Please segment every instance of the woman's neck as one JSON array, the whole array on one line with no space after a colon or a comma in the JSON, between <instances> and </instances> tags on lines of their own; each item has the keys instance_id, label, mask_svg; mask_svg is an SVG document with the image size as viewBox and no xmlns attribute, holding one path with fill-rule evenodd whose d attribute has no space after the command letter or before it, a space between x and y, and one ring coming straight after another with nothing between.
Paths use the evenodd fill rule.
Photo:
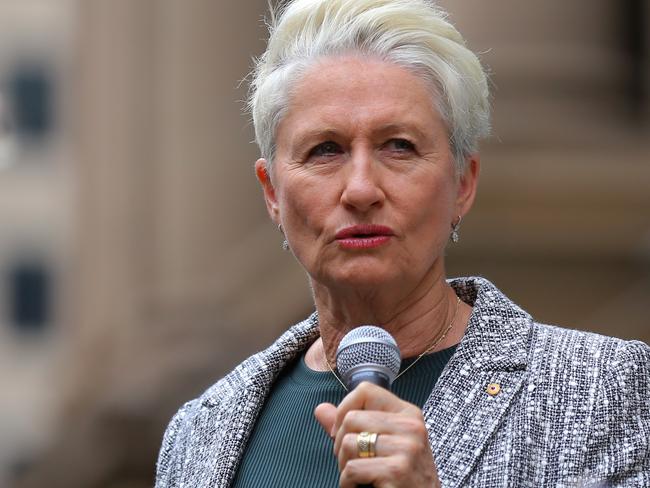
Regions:
<instances>
[{"instance_id":1,"label":"woman's neck","mask_svg":"<svg viewBox=\"0 0 650 488\"><path fill-rule=\"evenodd\" d=\"M358 290L333 290L312 282L316 307L319 314L319 323L321 338L307 351L306 360L308 367L317 370L327 370L327 362L334 366L336 350L342 337L353 328L362 325L377 325L388 331L395 339L399 347L403 358L413 357L419 355L434 343L444 333L453 319L454 324L448 335L431 352L443 349L459 342L464 333L472 308L462 302L458 306L455 291L447 284L443 274L424 281L405 294L402 287L376 289L365 293Z\"/></svg>"}]
</instances>

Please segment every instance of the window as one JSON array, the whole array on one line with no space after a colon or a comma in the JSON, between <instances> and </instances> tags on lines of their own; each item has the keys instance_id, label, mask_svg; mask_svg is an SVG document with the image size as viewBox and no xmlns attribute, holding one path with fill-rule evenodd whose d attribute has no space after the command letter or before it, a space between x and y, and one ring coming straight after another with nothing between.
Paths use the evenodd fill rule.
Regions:
<instances>
[{"instance_id":1,"label":"window","mask_svg":"<svg viewBox=\"0 0 650 488\"><path fill-rule=\"evenodd\" d=\"M7 288L9 296L8 305L10 322L21 332L41 332L51 323L51 274L46 264L37 260L24 260L11 263L8 272L8 284Z\"/></svg>"}]
</instances>

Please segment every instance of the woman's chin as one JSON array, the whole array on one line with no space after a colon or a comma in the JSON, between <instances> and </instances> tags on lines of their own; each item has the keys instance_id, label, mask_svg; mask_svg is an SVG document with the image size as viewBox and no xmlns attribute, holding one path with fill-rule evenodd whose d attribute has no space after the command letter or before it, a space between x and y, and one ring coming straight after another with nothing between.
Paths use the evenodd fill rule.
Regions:
<instances>
[{"instance_id":1,"label":"woman's chin","mask_svg":"<svg viewBox=\"0 0 650 488\"><path fill-rule=\"evenodd\" d=\"M404 279L404 273L398 273L394 267L388 266L347 265L338 267L332 273L327 273L318 281L324 284L329 288L333 289L356 288L354 289L375 288L384 286L388 286Z\"/></svg>"}]
</instances>

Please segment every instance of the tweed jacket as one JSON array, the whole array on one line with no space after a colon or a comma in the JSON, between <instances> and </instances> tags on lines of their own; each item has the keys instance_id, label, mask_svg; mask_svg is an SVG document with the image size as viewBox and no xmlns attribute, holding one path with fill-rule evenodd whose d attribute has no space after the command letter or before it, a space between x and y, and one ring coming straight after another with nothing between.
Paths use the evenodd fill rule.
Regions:
<instances>
[{"instance_id":1,"label":"tweed jacket","mask_svg":"<svg viewBox=\"0 0 650 488\"><path fill-rule=\"evenodd\" d=\"M474 307L465 335L422 409L442 488L471 487L566 487L583 486L650 487L650 349L646 344L539 324L485 279L465 278L450 281L460 298ZM284 333L272 346L248 359L196 399L185 404L171 420L164 437L157 465L156 488L199 488L231 486L253 426L276 377L290 361L300 355L318 336L318 320L315 314ZM487 386L499 384L499 394L494 387L487 393Z\"/></svg>"}]
</instances>

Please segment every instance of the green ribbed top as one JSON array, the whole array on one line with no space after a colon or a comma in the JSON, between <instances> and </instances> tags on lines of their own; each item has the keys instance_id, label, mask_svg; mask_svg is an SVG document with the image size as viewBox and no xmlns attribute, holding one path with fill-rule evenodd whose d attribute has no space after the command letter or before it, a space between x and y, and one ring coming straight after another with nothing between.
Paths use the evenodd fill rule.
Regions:
<instances>
[{"instance_id":1,"label":"green ribbed top","mask_svg":"<svg viewBox=\"0 0 650 488\"><path fill-rule=\"evenodd\" d=\"M242 488L273 487L291 488L296 487L338 487L338 467L333 452L333 443L312 414L318 404L328 402L337 405L345 395L345 391L330 372L318 372L307 368L303 355L286 369L276 382L255 425L232 487ZM423 406L443 369L455 351L456 345L446 349L423 357L414 366L394 383L392 389L397 396L418 406ZM411 359L403 361L402 370L412 363Z\"/></svg>"}]
</instances>

